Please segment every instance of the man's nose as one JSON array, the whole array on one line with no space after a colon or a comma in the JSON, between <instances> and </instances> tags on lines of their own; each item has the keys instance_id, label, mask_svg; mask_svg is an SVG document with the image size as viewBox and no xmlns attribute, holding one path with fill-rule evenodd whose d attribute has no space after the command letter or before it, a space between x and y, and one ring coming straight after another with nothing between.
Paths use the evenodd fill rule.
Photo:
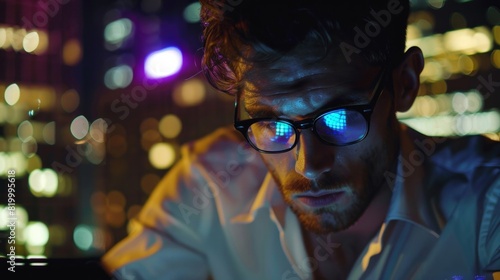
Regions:
<instances>
[{"instance_id":1,"label":"man's nose","mask_svg":"<svg viewBox=\"0 0 500 280\"><path fill-rule=\"evenodd\" d=\"M325 145L311 130L303 130L300 135L299 140L295 149L295 157L296 161L295 166L295 171L305 177L311 179L317 178L322 174L330 171L334 164L335 158L332 147Z\"/></svg>"}]
</instances>

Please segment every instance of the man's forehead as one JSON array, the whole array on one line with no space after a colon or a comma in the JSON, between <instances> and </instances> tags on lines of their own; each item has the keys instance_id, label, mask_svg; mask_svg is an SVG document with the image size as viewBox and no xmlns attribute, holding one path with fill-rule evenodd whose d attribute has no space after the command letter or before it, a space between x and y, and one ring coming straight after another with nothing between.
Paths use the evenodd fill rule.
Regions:
<instances>
[{"instance_id":1,"label":"man's forehead","mask_svg":"<svg viewBox=\"0 0 500 280\"><path fill-rule=\"evenodd\" d=\"M352 61L349 63L338 53L331 52L327 55L320 55L321 50L296 50L290 54L282 57L275 61L263 64L256 63L246 68L243 74L243 90L250 94L271 95L282 92L299 90L303 87L341 87L345 86L362 88L366 86L365 82L371 82L364 79L364 73L370 70L366 63L362 63L358 61Z\"/></svg>"}]
</instances>

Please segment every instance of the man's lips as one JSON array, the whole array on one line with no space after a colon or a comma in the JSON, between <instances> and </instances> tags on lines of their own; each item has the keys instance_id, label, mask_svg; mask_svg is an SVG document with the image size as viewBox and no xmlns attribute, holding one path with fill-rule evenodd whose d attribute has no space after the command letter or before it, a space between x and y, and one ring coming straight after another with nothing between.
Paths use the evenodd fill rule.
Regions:
<instances>
[{"instance_id":1,"label":"man's lips","mask_svg":"<svg viewBox=\"0 0 500 280\"><path fill-rule=\"evenodd\" d=\"M339 201L345 194L345 191L341 189L337 189L335 190L323 190L315 192L310 191L302 193L295 195L295 197L299 202L308 207L315 208L324 207Z\"/></svg>"}]
</instances>

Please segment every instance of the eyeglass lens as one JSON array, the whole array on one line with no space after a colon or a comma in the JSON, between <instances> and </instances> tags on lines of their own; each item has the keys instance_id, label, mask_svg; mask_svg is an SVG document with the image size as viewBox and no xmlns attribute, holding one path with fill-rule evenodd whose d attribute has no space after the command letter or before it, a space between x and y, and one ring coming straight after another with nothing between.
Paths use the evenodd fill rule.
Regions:
<instances>
[{"instance_id":1,"label":"eyeglass lens","mask_svg":"<svg viewBox=\"0 0 500 280\"><path fill-rule=\"evenodd\" d=\"M342 145L357 141L363 138L367 131L368 125L363 115L359 112L351 110L339 109L327 113L319 117L314 124L315 131L322 140L335 145ZM296 142L297 135L293 126L288 122L272 120L257 122L251 125L248 130L248 137L254 146L264 151L275 152L290 149Z\"/></svg>"}]
</instances>

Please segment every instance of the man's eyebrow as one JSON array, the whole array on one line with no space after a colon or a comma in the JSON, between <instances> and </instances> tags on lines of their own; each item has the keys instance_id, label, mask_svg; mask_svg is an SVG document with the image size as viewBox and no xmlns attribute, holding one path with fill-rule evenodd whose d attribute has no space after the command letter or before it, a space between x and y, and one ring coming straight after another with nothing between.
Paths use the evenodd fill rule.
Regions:
<instances>
[{"instance_id":1,"label":"man's eyebrow","mask_svg":"<svg viewBox=\"0 0 500 280\"><path fill-rule=\"evenodd\" d=\"M244 109L251 118L277 118L280 113L273 110L272 109L271 107L253 104L248 105L250 106L244 106Z\"/></svg>"},{"instance_id":2,"label":"man's eyebrow","mask_svg":"<svg viewBox=\"0 0 500 280\"><path fill-rule=\"evenodd\" d=\"M358 105L363 105L369 103L369 94L368 92L365 94L343 94L338 96L334 98L329 102L319 108L312 113L312 115L316 114L324 110L344 107ZM248 113L250 117L255 118L276 118L284 114L279 110L275 110L273 107L261 105L253 102L244 106L244 110Z\"/></svg>"}]
</instances>

